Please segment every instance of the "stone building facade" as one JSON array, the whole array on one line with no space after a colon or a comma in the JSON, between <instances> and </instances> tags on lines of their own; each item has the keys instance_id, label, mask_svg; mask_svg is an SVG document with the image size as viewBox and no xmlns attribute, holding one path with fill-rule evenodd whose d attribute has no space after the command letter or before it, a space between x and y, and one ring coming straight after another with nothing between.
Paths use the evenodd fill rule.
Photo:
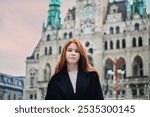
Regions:
<instances>
[{"instance_id":1,"label":"stone building facade","mask_svg":"<svg viewBox=\"0 0 150 117\"><path fill-rule=\"evenodd\" d=\"M64 44L66 40L72 37L79 39L85 47L87 51L90 63L98 70L103 91L105 99L150 99L150 15L147 14L146 4L146 0L133 0L132 4L128 0L124 0L116 2L109 2L109 0L76 0L76 6L71 9L69 9L64 20L63 24L61 26L60 19L60 0L51 0L49 4L49 8L47 22L43 24L42 32L41 37L31 56L27 57L26 62L26 77L24 93L24 99L44 99L48 82L53 74L56 63L59 57Z\"/></svg>"}]
</instances>

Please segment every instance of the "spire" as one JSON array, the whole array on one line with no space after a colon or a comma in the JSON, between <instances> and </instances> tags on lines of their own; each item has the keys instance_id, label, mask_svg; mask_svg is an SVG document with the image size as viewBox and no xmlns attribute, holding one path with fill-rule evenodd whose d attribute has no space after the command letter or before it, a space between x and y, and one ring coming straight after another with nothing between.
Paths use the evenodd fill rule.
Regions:
<instances>
[{"instance_id":1,"label":"spire","mask_svg":"<svg viewBox=\"0 0 150 117\"><path fill-rule=\"evenodd\" d=\"M128 1L126 2L127 6L127 19L129 20L131 17L131 8L130 1Z\"/></svg>"},{"instance_id":2,"label":"spire","mask_svg":"<svg viewBox=\"0 0 150 117\"><path fill-rule=\"evenodd\" d=\"M146 7L146 1L144 0L133 0L133 4L131 6L131 12L132 16L137 13L141 16L143 17L145 15Z\"/></svg>"},{"instance_id":3,"label":"spire","mask_svg":"<svg viewBox=\"0 0 150 117\"><path fill-rule=\"evenodd\" d=\"M130 1L127 1L127 11L131 11L131 8Z\"/></svg>"},{"instance_id":4,"label":"spire","mask_svg":"<svg viewBox=\"0 0 150 117\"><path fill-rule=\"evenodd\" d=\"M55 30L60 29L61 24L60 11L60 0L49 0L49 5L48 16L47 25L50 25L54 31Z\"/></svg>"}]
</instances>

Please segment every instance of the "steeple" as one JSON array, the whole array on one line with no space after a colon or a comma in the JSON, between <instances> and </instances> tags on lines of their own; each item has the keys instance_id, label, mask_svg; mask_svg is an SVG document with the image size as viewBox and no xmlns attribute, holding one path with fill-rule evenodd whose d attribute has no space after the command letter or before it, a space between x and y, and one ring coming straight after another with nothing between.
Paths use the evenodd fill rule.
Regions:
<instances>
[{"instance_id":1,"label":"steeple","mask_svg":"<svg viewBox=\"0 0 150 117\"><path fill-rule=\"evenodd\" d=\"M127 1L127 19L129 20L131 17L131 6L130 1Z\"/></svg>"},{"instance_id":2,"label":"steeple","mask_svg":"<svg viewBox=\"0 0 150 117\"><path fill-rule=\"evenodd\" d=\"M61 25L60 10L60 0L49 0L49 7L48 14L47 25L50 25L54 31L55 30L60 29Z\"/></svg>"},{"instance_id":3,"label":"steeple","mask_svg":"<svg viewBox=\"0 0 150 117\"><path fill-rule=\"evenodd\" d=\"M131 14L132 16L137 13L141 16L143 17L145 15L146 7L146 0L133 0L133 4L131 6Z\"/></svg>"}]
</instances>

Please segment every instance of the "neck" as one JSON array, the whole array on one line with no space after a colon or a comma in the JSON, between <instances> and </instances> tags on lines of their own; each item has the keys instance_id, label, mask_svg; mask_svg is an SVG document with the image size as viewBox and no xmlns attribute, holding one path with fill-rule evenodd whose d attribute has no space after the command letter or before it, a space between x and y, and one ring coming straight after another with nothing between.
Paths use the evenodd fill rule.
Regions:
<instances>
[{"instance_id":1,"label":"neck","mask_svg":"<svg viewBox=\"0 0 150 117\"><path fill-rule=\"evenodd\" d=\"M77 71L78 69L78 64L69 64L68 62L67 67L68 72Z\"/></svg>"}]
</instances>

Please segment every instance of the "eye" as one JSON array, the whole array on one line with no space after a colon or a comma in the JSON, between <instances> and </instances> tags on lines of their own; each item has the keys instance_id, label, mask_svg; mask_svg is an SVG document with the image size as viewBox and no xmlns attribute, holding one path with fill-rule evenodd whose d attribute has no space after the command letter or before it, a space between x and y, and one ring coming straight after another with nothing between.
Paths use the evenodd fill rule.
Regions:
<instances>
[{"instance_id":1,"label":"eye","mask_svg":"<svg viewBox=\"0 0 150 117\"><path fill-rule=\"evenodd\" d=\"M75 52L79 53L79 50L75 50Z\"/></svg>"},{"instance_id":2,"label":"eye","mask_svg":"<svg viewBox=\"0 0 150 117\"><path fill-rule=\"evenodd\" d=\"M67 49L68 52L72 52L72 49Z\"/></svg>"}]
</instances>

